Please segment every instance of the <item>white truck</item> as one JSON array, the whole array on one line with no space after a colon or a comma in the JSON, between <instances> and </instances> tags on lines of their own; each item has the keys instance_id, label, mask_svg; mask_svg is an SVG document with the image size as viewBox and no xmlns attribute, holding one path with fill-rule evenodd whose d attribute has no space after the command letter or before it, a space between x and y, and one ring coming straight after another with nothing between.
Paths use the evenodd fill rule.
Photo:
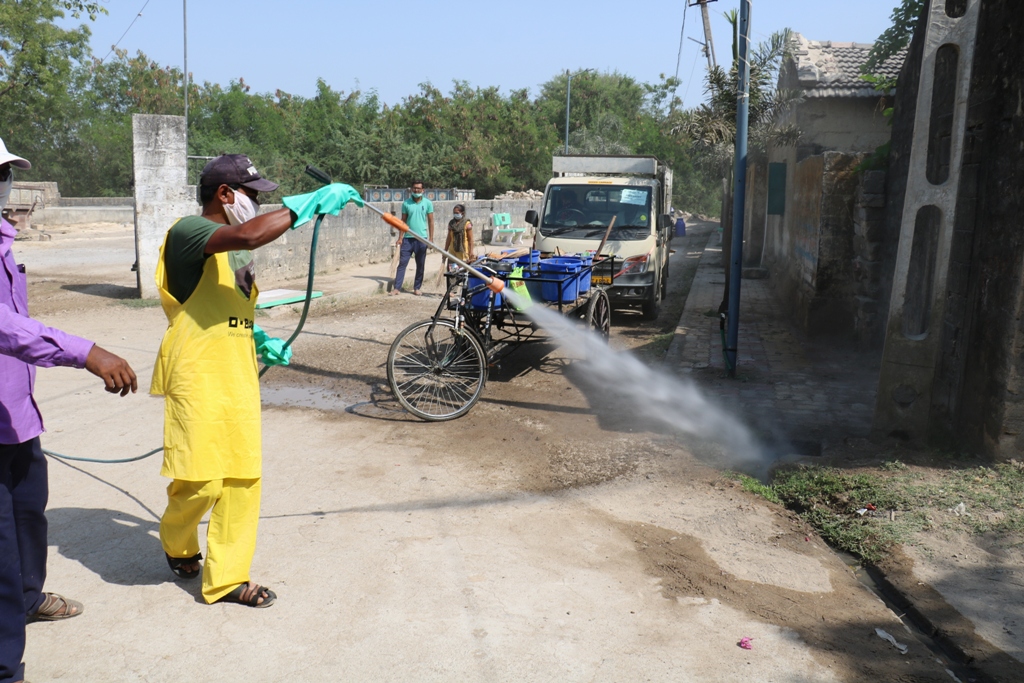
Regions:
<instances>
[{"instance_id":1,"label":"white truck","mask_svg":"<svg viewBox=\"0 0 1024 683\"><path fill-rule=\"evenodd\" d=\"M553 161L553 177L546 185L542 214L530 209L526 215L526 222L536 227L534 247L545 255L560 253L572 254L601 249L601 255L614 257L594 266L592 284L607 286L612 306L639 306L645 320L657 317L668 279L669 243L673 234L673 220L671 214L672 170L656 158L648 156L554 156ZM611 231L606 230L615 218ZM601 245L607 233L607 241Z\"/></svg>"}]
</instances>

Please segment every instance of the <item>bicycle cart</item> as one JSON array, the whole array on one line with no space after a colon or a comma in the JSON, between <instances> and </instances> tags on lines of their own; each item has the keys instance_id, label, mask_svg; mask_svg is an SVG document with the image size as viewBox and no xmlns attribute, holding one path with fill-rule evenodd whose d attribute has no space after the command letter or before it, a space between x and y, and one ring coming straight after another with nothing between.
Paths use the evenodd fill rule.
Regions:
<instances>
[{"instance_id":1,"label":"bicycle cart","mask_svg":"<svg viewBox=\"0 0 1024 683\"><path fill-rule=\"evenodd\" d=\"M459 268L446 273L446 290L432 318L412 324L400 333L391 345L387 361L387 377L394 395L406 410L419 418L430 421L450 420L466 414L480 398L490 369L524 344L542 339L528 307L518 310L513 302L518 299L495 292L465 269ZM549 263L568 259L547 259L548 268L544 268L544 261L522 263L488 260L476 265L482 273L503 279L510 290L526 293L533 304L557 310L570 319L574 318L607 340L610 330L611 310L607 289L615 275L601 277L603 284L593 283L594 269L611 274L617 269L611 257L595 263L586 258L575 272L569 272L571 264Z\"/></svg>"}]
</instances>

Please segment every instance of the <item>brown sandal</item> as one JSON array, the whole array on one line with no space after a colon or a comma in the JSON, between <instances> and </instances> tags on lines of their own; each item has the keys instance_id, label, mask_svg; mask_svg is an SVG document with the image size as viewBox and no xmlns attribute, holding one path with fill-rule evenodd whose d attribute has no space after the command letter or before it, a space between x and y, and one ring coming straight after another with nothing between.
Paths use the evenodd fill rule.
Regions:
<instances>
[{"instance_id":1,"label":"brown sandal","mask_svg":"<svg viewBox=\"0 0 1024 683\"><path fill-rule=\"evenodd\" d=\"M241 604L252 607L261 608L268 607L273 604L277 596L273 591L258 584L251 582L241 584L216 602L224 602ZM261 597L263 601L260 602Z\"/></svg>"},{"instance_id":2,"label":"brown sandal","mask_svg":"<svg viewBox=\"0 0 1024 683\"><path fill-rule=\"evenodd\" d=\"M45 597L44 601L37 612L28 616L28 621L57 621L72 618L79 615L84 611L83 603L65 598L59 594L51 593L44 593Z\"/></svg>"}]
</instances>

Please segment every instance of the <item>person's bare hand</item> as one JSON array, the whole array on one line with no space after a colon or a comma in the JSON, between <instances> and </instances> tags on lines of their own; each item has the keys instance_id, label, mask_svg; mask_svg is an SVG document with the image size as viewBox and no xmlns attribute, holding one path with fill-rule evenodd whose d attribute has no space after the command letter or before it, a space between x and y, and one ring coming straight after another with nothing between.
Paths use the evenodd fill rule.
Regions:
<instances>
[{"instance_id":1,"label":"person's bare hand","mask_svg":"<svg viewBox=\"0 0 1024 683\"><path fill-rule=\"evenodd\" d=\"M137 379L134 372L125 360L103 349L95 344L87 356L85 368L91 373L101 378L104 382L106 391L112 393L119 393L123 397L130 391L134 394L137 390Z\"/></svg>"}]
</instances>

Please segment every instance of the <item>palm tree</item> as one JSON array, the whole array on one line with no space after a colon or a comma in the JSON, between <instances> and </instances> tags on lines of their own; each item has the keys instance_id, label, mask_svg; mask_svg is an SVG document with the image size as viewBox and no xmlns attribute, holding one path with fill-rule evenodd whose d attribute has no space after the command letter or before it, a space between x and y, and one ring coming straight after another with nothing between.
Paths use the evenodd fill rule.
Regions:
<instances>
[{"instance_id":1,"label":"palm tree","mask_svg":"<svg viewBox=\"0 0 1024 683\"><path fill-rule=\"evenodd\" d=\"M749 148L752 154L765 154L770 147L794 144L799 139L800 131L785 115L800 99L798 92L777 88L778 73L790 47L791 32L787 29L772 34L768 41L758 44L750 55L749 126ZM732 164L736 130L736 116L739 87L736 56L728 73L720 65L710 69L706 77L706 92L708 101L693 109L678 112L671 124L671 134L688 138L699 153L699 160L706 170L718 177L726 177ZM726 15L736 27L735 11ZM734 56L738 52L734 36Z\"/></svg>"}]
</instances>

